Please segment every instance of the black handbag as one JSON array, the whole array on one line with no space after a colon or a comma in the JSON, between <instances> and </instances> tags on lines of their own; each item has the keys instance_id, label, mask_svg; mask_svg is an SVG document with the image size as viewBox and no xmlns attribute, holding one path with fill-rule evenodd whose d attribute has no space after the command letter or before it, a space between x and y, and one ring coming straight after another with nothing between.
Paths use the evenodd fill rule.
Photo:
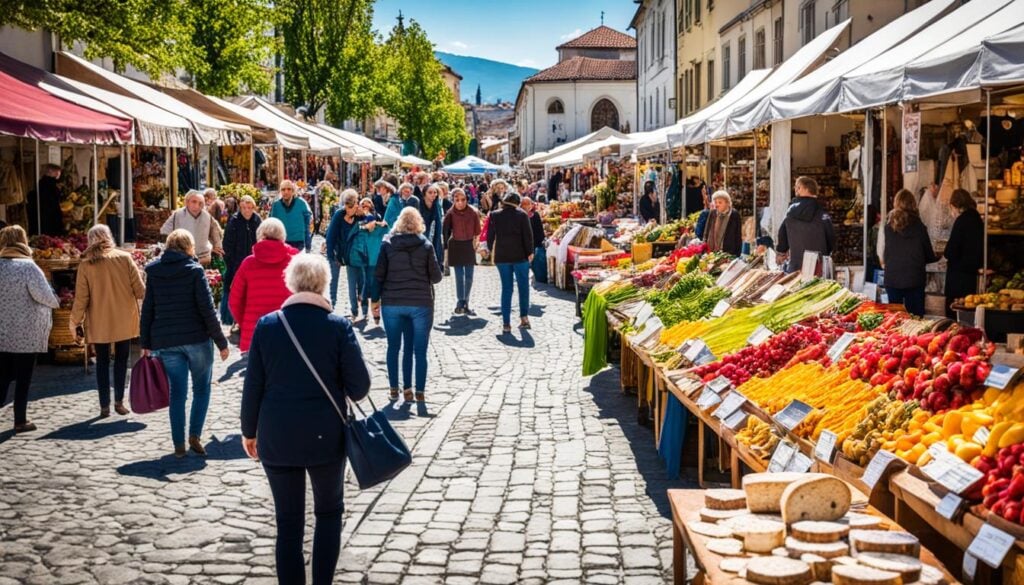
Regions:
<instances>
[{"instance_id":1,"label":"black handbag","mask_svg":"<svg viewBox=\"0 0 1024 585\"><path fill-rule=\"evenodd\" d=\"M306 355L282 311L278 311L278 315L296 349L334 407L344 426L346 455L360 488L367 489L395 477L412 462L411 452L401 436L395 431L384 413L378 409L369 398L373 411L368 417L359 404L346 397L346 405L354 405L362 415L363 419L357 419L353 416L346 416Z\"/></svg>"}]
</instances>

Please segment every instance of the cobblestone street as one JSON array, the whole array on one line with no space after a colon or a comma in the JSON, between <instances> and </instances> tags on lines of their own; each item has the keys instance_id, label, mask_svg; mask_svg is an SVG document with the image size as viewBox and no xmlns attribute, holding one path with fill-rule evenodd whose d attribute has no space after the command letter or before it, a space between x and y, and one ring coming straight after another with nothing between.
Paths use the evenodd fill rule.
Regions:
<instances>
[{"instance_id":1,"label":"cobblestone street","mask_svg":"<svg viewBox=\"0 0 1024 585\"><path fill-rule=\"evenodd\" d=\"M663 583L671 578L672 535L665 489L683 484L668 481L656 455L651 431L636 424L635 397L621 394L615 369L587 379L580 375L583 340L571 295L545 286L533 290L532 330L501 336L498 277L493 267L478 267L473 296L478 317L449 317L455 304L453 282L440 283L431 343L426 406L388 406L383 329L372 324L360 325L362 346L373 371L372 395L414 449L414 465L380 488L361 492L351 479L346 486L346 516L337 582L402 583ZM37 368L28 415L40 428L35 432L12 437L12 408L0 409L0 562L0 584L275 583L273 502L262 468L245 457L240 445L238 411L245 364L233 345L230 360L216 365L212 400L205 433L209 458L174 459L166 412L99 420L94 375L70 366ZM307 541L312 535L311 496L307 496Z\"/></svg>"}]
</instances>

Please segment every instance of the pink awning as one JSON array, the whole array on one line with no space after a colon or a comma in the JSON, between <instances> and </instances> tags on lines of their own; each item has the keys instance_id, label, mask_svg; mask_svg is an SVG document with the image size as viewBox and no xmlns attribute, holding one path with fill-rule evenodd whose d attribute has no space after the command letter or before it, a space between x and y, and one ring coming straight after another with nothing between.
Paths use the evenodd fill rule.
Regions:
<instances>
[{"instance_id":1,"label":"pink awning","mask_svg":"<svg viewBox=\"0 0 1024 585\"><path fill-rule=\"evenodd\" d=\"M0 133L52 142L87 143L107 144L127 142L131 139L132 119L113 116L82 107L54 96L38 87L23 82L0 67L0 113Z\"/></svg>"}]
</instances>

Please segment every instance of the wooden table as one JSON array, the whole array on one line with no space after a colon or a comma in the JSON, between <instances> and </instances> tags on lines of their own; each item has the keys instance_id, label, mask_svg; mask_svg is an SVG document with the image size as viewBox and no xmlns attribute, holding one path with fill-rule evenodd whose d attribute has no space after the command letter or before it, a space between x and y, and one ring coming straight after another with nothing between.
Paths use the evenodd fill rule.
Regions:
<instances>
[{"instance_id":1,"label":"wooden table","mask_svg":"<svg viewBox=\"0 0 1024 585\"><path fill-rule=\"evenodd\" d=\"M686 558L687 551L693 556L697 569L697 574L693 576L693 583L726 584L743 584L750 583L734 574L726 573L719 568L719 564L723 557L708 550L705 545L708 537L692 534L688 529L685 523L700 519L699 510L704 507L704 491L697 489L668 490L673 518L673 583L684 584L688 581ZM958 582L930 550L922 546L920 558L922 562L933 566L943 571L947 582L952 583ZM882 514L873 508L869 507L863 511L884 518ZM896 529L901 529L890 520L885 521Z\"/></svg>"}]
</instances>

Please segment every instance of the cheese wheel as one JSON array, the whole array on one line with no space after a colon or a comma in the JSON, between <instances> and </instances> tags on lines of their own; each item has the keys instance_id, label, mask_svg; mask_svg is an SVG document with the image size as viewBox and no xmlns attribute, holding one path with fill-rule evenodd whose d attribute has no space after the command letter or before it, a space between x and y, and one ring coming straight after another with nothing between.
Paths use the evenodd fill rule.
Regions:
<instances>
[{"instance_id":1,"label":"cheese wheel","mask_svg":"<svg viewBox=\"0 0 1024 585\"><path fill-rule=\"evenodd\" d=\"M743 555L743 543L739 540L731 538L709 539L704 546L711 552L724 556L739 556Z\"/></svg>"},{"instance_id":2,"label":"cheese wheel","mask_svg":"<svg viewBox=\"0 0 1024 585\"><path fill-rule=\"evenodd\" d=\"M769 553L774 549L783 545L785 541L785 527L784 523L767 520L753 520L741 526L732 530L733 535L742 539L744 543L744 549L749 552L760 553Z\"/></svg>"},{"instance_id":3,"label":"cheese wheel","mask_svg":"<svg viewBox=\"0 0 1024 585\"><path fill-rule=\"evenodd\" d=\"M912 583L919 580L922 569L922 562L916 557L888 553L870 552L860 552L856 559L863 565L882 570L899 573L904 583Z\"/></svg>"},{"instance_id":4,"label":"cheese wheel","mask_svg":"<svg viewBox=\"0 0 1024 585\"><path fill-rule=\"evenodd\" d=\"M849 534L850 544L855 556L861 552L879 552L904 555L915 557L920 557L920 544L916 536L906 532L878 530L851 530Z\"/></svg>"},{"instance_id":5,"label":"cheese wheel","mask_svg":"<svg viewBox=\"0 0 1024 585\"><path fill-rule=\"evenodd\" d=\"M699 512L701 520L705 522L714 523L732 518L749 515L749 510L743 508L735 510L722 510L707 508L702 508Z\"/></svg>"},{"instance_id":6,"label":"cheese wheel","mask_svg":"<svg viewBox=\"0 0 1024 585\"><path fill-rule=\"evenodd\" d=\"M809 585L813 580L813 575L811 569L807 563L794 559L772 556L758 557L750 559L746 566L746 580L752 583L763 585Z\"/></svg>"},{"instance_id":7,"label":"cheese wheel","mask_svg":"<svg viewBox=\"0 0 1024 585\"><path fill-rule=\"evenodd\" d=\"M782 547L778 547L772 550L771 553L774 556L789 557L789 551L783 545Z\"/></svg>"},{"instance_id":8,"label":"cheese wheel","mask_svg":"<svg viewBox=\"0 0 1024 585\"><path fill-rule=\"evenodd\" d=\"M898 573L876 569L870 567L859 565L836 565L832 567L832 583L835 585L902 585L902 579Z\"/></svg>"},{"instance_id":9,"label":"cheese wheel","mask_svg":"<svg viewBox=\"0 0 1024 585\"><path fill-rule=\"evenodd\" d=\"M818 555L808 553L800 556L800 560L806 563L811 567L814 578L819 581L827 582L831 580L831 569L832 563L830 560Z\"/></svg>"},{"instance_id":10,"label":"cheese wheel","mask_svg":"<svg viewBox=\"0 0 1024 585\"><path fill-rule=\"evenodd\" d=\"M885 527L883 519L877 516L853 512L849 512L842 518L836 521L847 524L852 529L879 529Z\"/></svg>"},{"instance_id":11,"label":"cheese wheel","mask_svg":"<svg viewBox=\"0 0 1024 585\"><path fill-rule=\"evenodd\" d=\"M729 573L738 573L745 569L749 559L737 557L729 557L721 560L718 567L723 571Z\"/></svg>"},{"instance_id":12,"label":"cheese wheel","mask_svg":"<svg viewBox=\"0 0 1024 585\"><path fill-rule=\"evenodd\" d=\"M734 535L729 529L716 524L698 521L692 521L685 524L688 530L697 534L714 538L728 538Z\"/></svg>"},{"instance_id":13,"label":"cheese wheel","mask_svg":"<svg viewBox=\"0 0 1024 585\"><path fill-rule=\"evenodd\" d=\"M841 518L849 511L851 500L850 489L845 482L833 476L821 474L814 475L790 484L784 489L780 502L783 521L789 524L803 520L822 521L832 521Z\"/></svg>"},{"instance_id":14,"label":"cheese wheel","mask_svg":"<svg viewBox=\"0 0 1024 585\"><path fill-rule=\"evenodd\" d=\"M710 489L705 491L705 507L716 510L736 510L746 508L746 495L744 491L739 489Z\"/></svg>"},{"instance_id":15,"label":"cheese wheel","mask_svg":"<svg viewBox=\"0 0 1024 585\"><path fill-rule=\"evenodd\" d=\"M781 510L780 501L783 493L788 485L814 474L805 474L789 472L779 473L755 473L744 476L742 481L743 489L746 494L747 506L750 511L756 513L777 513Z\"/></svg>"},{"instance_id":16,"label":"cheese wheel","mask_svg":"<svg viewBox=\"0 0 1024 585\"><path fill-rule=\"evenodd\" d=\"M850 550L849 545L844 542L822 543L809 543L790 537L785 540L785 545L791 557L798 558L804 554L814 554L829 559L849 555Z\"/></svg>"},{"instance_id":17,"label":"cheese wheel","mask_svg":"<svg viewBox=\"0 0 1024 585\"><path fill-rule=\"evenodd\" d=\"M837 542L847 535L849 531L849 526L836 522L814 521L801 521L793 523L790 527L790 535L795 538L802 541L812 543L826 543Z\"/></svg>"},{"instance_id":18,"label":"cheese wheel","mask_svg":"<svg viewBox=\"0 0 1024 585\"><path fill-rule=\"evenodd\" d=\"M765 520L769 521L782 522L781 516L765 514L749 514L731 518L718 522L719 525L733 530L740 529L745 525L752 521Z\"/></svg>"},{"instance_id":19,"label":"cheese wheel","mask_svg":"<svg viewBox=\"0 0 1024 585\"><path fill-rule=\"evenodd\" d=\"M945 582L945 577L942 571L937 568L923 563L921 573L918 581L919 585L939 585Z\"/></svg>"}]
</instances>

